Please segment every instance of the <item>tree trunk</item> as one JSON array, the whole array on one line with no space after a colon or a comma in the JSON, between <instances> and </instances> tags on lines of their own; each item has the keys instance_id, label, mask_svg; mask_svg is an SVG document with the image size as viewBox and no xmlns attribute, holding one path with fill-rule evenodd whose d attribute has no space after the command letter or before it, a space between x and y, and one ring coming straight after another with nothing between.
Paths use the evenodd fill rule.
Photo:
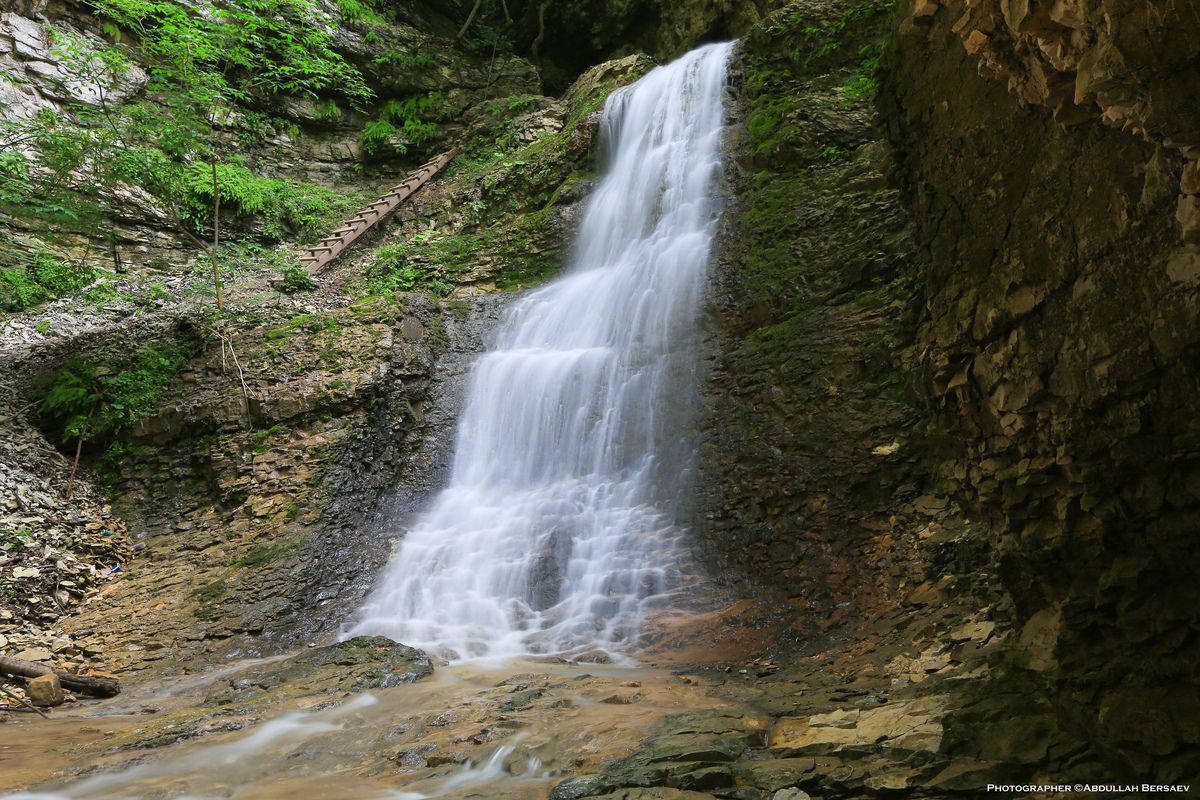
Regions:
<instances>
[{"instance_id":1,"label":"tree trunk","mask_svg":"<svg viewBox=\"0 0 1200 800\"><path fill-rule=\"evenodd\" d=\"M75 481L80 460L82 447L84 439L84 435L87 430L91 418L94 413L95 409L94 406L90 411L77 438L77 445L71 471L66 490L66 499L71 499L73 492L73 486Z\"/></svg>"},{"instance_id":2,"label":"tree trunk","mask_svg":"<svg viewBox=\"0 0 1200 800\"><path fill-rule=\"evenodd\" d=\"M210 254L210 262L216 297L216 304L219 311L224 309L223 293L218 261L220 197L216 160L214 156L211 166L214 202L213 219L213 233L212 248Z\"/></svg>"},{"instance_id":3,"label":"tree trunk","mask_svg":"<svg viewBox=\"0 0 1200 800\"><path fill-rule=\"evenodd\" d=\"M58 672L43 664L25 661L0 655L0 672L22 677L33 678L52 673L56 674L62 686L75 692L97 697L110 697L120 693L120 685L118 679L83 676L70 673Z\"/></svg>"},{"instance_id":4,"label":"tree trunk","mask_svg":"<svg viewBox=\"0 0 1200 800\"><path fill-rule=\"evenodd\" d=\"M69 500L72 498L74 484L81 456L81 452L83 443L83 436L82 433L77 438L77 444L70 474L66 490L66 499Z\"/></svg>"},{"instance_id":5,"label":"tree trunk","mask_svg":"<svg viewBox=\"0 0 1200 800\"><path fill-rule=\"evenodd\" d=\"M481 6L483 0L476 0L471 10L467 19L458 33L456 39L460 40L465 36Z\"/></svg>"},{"instance_id":6,"label":"tree trunk","mask_svg":"<svg viewBox=\"0 0 1200 800\"><path fill-rule=\"evenodd\" d=\"M534 62L540 64L540 48L544 41L545 37L545 13L547 8L550 4L549 0L545 0L539 5L538 12L538 31L536 36L531 45L531 55Z\"/></svg>"}]
</instances>

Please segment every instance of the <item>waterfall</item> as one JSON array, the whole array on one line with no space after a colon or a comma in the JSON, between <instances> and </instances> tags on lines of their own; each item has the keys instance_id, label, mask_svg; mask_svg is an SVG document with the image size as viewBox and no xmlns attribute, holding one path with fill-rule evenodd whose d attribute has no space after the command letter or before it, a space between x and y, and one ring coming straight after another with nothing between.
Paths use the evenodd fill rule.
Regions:
<instances>
[{"instance_id":1,"label":"waterfall","mask_svg":"<svg viewBox=\"0 0 1200 800\"><path fill-rule=\"evenodd\" d=\"M697 358L696 333L719 210L715 192L720 174L724 90L730 44L701 47L614 93L606 103L599 131L609 167L587 204L571 263L562 277L517 301L499 327L496 343L471 369L449 482L403 539L349 634L379 634L450 657L502 656L529 653L577 653L594 648L615 653L635 638L644 617L678 583L678 528L673 521L673 504L684 488L691 444L686 426Z\"/></svg>"}]
</instances>

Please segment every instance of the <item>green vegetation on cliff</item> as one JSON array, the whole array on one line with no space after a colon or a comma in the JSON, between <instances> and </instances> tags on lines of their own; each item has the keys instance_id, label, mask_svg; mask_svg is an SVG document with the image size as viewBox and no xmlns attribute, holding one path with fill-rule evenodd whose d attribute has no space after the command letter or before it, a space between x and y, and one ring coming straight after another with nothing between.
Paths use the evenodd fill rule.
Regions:
<instances>
[{"instance_id":1,"label":"green vegetation on cliff","mask_svg":"<svg viewBox=\"0 0 1200 800\"><path fill-rule=\"evenodd\" d=\"M181 367L197 348L197 344L187 336L158 343L146 343L129 355L99 362L84 356L77 356L42 382L37 393L39 399L38 412L44 427L57 432L63 443L74 442L77 461L86 442L114 442L154 408Z\"/></svg>"},{"instance_id":2,"label":"green vegetation on cliff","mask_svg":"<svg viewBox=\"0 0 1200 800\"><path fill-rule=\"evenodd\" d=\"M84 288L96 275L88 264L66 262L47 250L41 250L34 254L24 269L0 270L0 311L19 311L47 300Z\"/></svg>"},{"instance_id":3,"label":"green vegetation on cliff","mask_svg":"<svg viewBox=\"0 0 1200 800\"><path fill-rule=\"evenodd\" d=\"M182 234L209 253L218 307L223 305L218 259L221 198L227 195L243 212L252 213L266 205L263 183L230 159L229 132L256 133L258 118L239 113L239 107L262 95L278 94L314 98L332 92L360 105L372 97L359 72L334 51L332 29L311 23L317 7L309 0L253 0L247 3L202 3L198 5L144 0L95 0L94 7L110 43L65 32L55 34L56 56L69 77L85 94L67 105L65 115L42 112L32 119L6 122L0 133L5 145L25 147L3 162L1 195L11 214L40 221L51 206L70 231L86 232L96 218L113 215L122 193L132 188L151 197ZM202 185L211 202L207 215L196 209ZM200 238L206 225L212 230L209 238Z\"/></svg>"}]
</instances>

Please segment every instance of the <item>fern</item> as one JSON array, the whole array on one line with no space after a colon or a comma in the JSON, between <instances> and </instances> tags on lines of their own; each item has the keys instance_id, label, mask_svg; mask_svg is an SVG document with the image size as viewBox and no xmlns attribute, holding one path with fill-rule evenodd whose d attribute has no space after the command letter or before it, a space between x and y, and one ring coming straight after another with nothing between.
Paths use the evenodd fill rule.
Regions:
<instances>
[{"instance_id":1,"label":"fern","mask_svg":"<svg viewBox=\"0 0 1200 800\"><path fill-rule=\"evenodd\" d=\"M222 203L233 203L239 213L250 215L259 212L265 206L274 181L257 177L246 168L239 165L224 163L216 166L217 183L221 196ZM188 191L195 196L211 199L213 195L213 180L211 163L195 162L190 164L185 175L185 184Z\"/></svg>"},{"instance_id":2,"label":"fern","mask_svg":"<svg viewBox=\"0 0 1200 800\"><path fill-rule=\"evenodd\" d=\"M381 107L378 118L365 125L360 137L365 151L370 155L374 155L382 145L392 140L392 145L397 153L406 153L409 145L421 145L434 138L437 133L436 120L443 119L448 111L444 95L439 91L402 99L391 99Z\"/></svg>"},{"instance_id":3,"label":"fern","mask_svg":"<svg viewBox=\"0 0 1200 800\"><path fill-rule=\"evenodd\" d=\"M192 351L190 346L170 342L162 345L145 345L125 358L100 366L78 356L50 377L40 388L39 413L62 431L62 440L110 438L129 428L150 411Z\"/></svg>"}]
</instances>

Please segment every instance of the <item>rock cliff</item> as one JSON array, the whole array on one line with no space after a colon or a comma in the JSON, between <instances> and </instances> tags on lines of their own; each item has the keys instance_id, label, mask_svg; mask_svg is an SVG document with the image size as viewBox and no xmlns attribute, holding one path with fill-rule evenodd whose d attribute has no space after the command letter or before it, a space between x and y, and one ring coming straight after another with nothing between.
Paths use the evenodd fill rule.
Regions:
<instances>
[{"instance_id":1,"label":"rock cliff","mask_svg":"<svg viewBox=\"0 0 1200 800\"><path fill-rule=\"evenodd\" d=\"M1132 775L1156 774L1171 780L1195 771L1195 610L1187 598L1199 566L1188 541L1197 521L1196 295L1193 197L1200 115L1194 102L1200 77L1199 10L1187 4L1143 2L1005 2L937 5L904 6L882 103L921 253L915 343L906 356L907 367L929 374L942 486L996 522L990 544L1019 615L1013 662L1043 688L1062 724Z\"/></svg>"}]
</instances>

